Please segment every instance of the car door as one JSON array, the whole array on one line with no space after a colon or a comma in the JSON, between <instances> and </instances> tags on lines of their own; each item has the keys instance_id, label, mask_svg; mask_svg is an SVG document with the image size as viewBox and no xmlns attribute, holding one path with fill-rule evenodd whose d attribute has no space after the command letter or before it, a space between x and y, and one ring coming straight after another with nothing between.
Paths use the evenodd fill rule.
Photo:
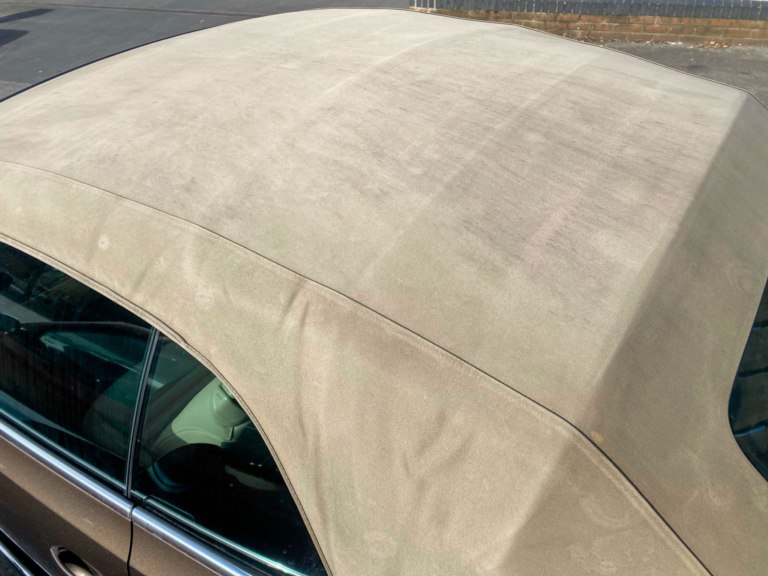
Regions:
<instances>
[{"instance_id":1,"label":"car door","mask_svg":"<svg viewBox=\"0 0 768 576\"><path fill-rule=\"evenodd\" d=\"M154 337L150 326L107 298L60 271L12 247L0 243L0 530L49 574L118 576L127 572L131 535L130 515L133 505L127 497L126 478L130 435L147 348ZM97 412L97 400L118 381L125 396L110 399L107 411ZM98 407L107 409L104 399Z\"/></svg>"}]
</instances>

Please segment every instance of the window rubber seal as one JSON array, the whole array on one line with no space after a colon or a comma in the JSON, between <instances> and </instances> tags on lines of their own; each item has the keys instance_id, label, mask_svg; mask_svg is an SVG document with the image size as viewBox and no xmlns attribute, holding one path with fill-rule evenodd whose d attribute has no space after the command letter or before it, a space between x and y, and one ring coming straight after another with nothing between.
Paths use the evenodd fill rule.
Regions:
<instances>
[{"instance_id":1,"label":"window rubber seal","mask_svg":"<svg viewBox=\"0 0 768 576\"><path fill-rule=\"evenodd\" d=\"M131 500L133 478L140 440L139 435L143 422L144 405L146 401L148 381L155 355L160 334L156 327L151 327L150 335L148 340L141 372L129 438L124 485L124 497Z\"/></svg>"}]
</instances>

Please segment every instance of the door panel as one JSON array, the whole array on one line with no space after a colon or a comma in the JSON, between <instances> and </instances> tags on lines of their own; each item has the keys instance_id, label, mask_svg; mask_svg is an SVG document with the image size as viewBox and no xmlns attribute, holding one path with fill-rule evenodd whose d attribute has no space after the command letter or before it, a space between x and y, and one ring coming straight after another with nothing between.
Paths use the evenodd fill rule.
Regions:
<instances>
[{"instance_id":1,"label":"door panel","mask_svg":"<svg viewBox=\"0 0 768 576\"><path fill-rule=\"evenodd\" d=\"M255 571L245 572L209 548L201 545L197 540L189 537L166 522L140 508L136 508L133 515L134 529L134 543L131 556L131 576L172 576L176 575L193 576L212 576L216 575L235 576L266 576L266 573Z\"/></svg>"},{"instance_id":2,"label":"door panel","mask_svg":"<svg viewBox=\"0 0 768 576\"><path fill-rule=\"evenodd\" d=\"M55 547L64 548L88 564L101 576L126 576L131 534L130 519L131 504L119 495L111 492L37 444L32 442L0 419L0 528L50 574L63 574L51 551Z\"/></svg>"}]
</instances>

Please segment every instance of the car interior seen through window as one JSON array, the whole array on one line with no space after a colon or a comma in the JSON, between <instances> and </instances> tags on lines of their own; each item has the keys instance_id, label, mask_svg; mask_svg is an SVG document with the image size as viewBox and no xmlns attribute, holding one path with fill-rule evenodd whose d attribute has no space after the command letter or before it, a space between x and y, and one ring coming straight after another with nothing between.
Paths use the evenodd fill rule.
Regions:
<instances>
[{"instance_id":1,"label":"car interior seen through window","mask_svg":"<svg viewBox=\"0 0 768 576\"><path fill-rule=\"evenodd\" d=\"M119 482L124 480L130 428L137 399L141 370L150 333L149 325L113 302L68 276L12 248L0 245L0 409L15 421L76 462ZM96 402L113 382L123 382L123 396L108 404Z\"/></svg>"},{"instance_id":2,"label":"car interior seen through window","mask_svg":"<svg viewBox=\"0 0 768 576\"><path fill-rule=\"evenodd\" d=\"M131 497L150 511L245 564L309 575L325 573L298 509L264 440L228 388L212 373L178 345L117 304L69 276L12 247L0 244L0 415L77 466L124 490L133 433L138 429ZM133 426L137 415L141 426ZM136 410L140 397L144 404Z\"/></svg>"},{"instance_id":3,"label":"car interior seen through window","mask_svg":"<svg viewBox=\"0 0 768 576\"><path fill-rule=\"evenodd\" d=\"M160 338L147 385L147 402L141 435L138 472L134 485L136 494L152 507L183 519L228 543L256 553L255 557L261 557L307 574L321 574L323 569L297 508L267 447L253 424L223 383L171 340Z\"/></svg>"}]
</instances>

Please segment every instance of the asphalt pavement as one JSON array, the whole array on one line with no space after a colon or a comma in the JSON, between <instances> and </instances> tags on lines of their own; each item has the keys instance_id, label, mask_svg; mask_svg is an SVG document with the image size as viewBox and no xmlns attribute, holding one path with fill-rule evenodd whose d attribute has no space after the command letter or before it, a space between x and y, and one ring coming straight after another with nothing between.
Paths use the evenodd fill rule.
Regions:
<instances>
[{"instance_id":1,"label":"asphalt pavement","mask_svg":"<svg viewBox=\"0 0 768 576\"><path fill-rule=\"evenodd\" d=\"M702 45L634 43L612 42L607 47L644 58L687 73L696 75L747 90L759 99L764 105L768 106L768 46L756 47L733 46L719 47L707 44Z\"/></svg>"},{"instance_id":2,"label":"asphalt pavement","mask_svg":"<svg viewBox=\"0 0 768 576\"><path fill-rule=\"evenodd\" d=\"M408 0L90 0L58 1L24 0L14 1L0 0L0 100L28 87L99 59L145 44L177 35L247 18L299 10L338 7L377 7L408 8Z\"/></svg>"},{"instance_id":3,"label":"asphalt pavement","mask_svg":"<svg viewBox=\"0 0 768 576\"><path fill-rule=\"evenodd\" d=\"M242 19L299 10L335 7L354 7L406 8L409 0L49 0L0 0L0 100L33 85L94 61L138 46L173 36ZM719 47L615 42L608 44L609 48L635 55L685 72L698 75L748 90L768 105L768 47Z\"/></svg>"},{"instance_id":4,"label":"asphalt pavement","mask_svg":"<svg viewBox=\"0 0 768 576\"><path fill-rule=\"evenodd\" d=\"M153 11L149 10L122 10L74 7L59 8L16 4L0 4L0 99L32 85L93 61L149 42L195 30L230 22L245 17L214 14L197 14Z\"/></svg>"}]
</instances>

